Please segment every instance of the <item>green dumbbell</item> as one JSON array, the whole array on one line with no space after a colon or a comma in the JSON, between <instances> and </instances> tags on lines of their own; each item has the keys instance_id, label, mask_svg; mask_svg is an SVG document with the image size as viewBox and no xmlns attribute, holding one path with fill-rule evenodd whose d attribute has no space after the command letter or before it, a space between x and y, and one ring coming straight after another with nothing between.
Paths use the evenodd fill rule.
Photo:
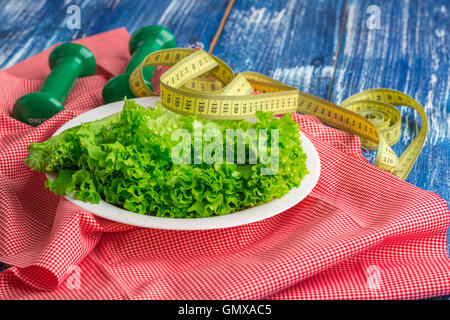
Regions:
<instances>
[{"instance_id":1,"label":"green dumbbell","mask_svg":"<svg viewBox=\"0 0 450 320\"><path fill-rule=\"evenodd\" d=\"M19 98L15 103L13 109L12 116L17 119L33 126L37 126L43 122L64 109L63 104L70 92L78 77L90 76L94 74L96 70L96 61L92 52L83 45L72 43L67 43L58 46L49 54L49 64L52 71L43 84L39 92L35 92L29 93Z\"/></svg>"},{"instance_id":2,"label":"green dumbbell","mask_svg":"<svg viewBox=\"0 0 450 320\"><path fill-rule=\"evenodd\" d=\"M132 98L136 97L129 86L129 76L139 65L144 60L146 56L153 52L165 49L173 48L176 46L176 42L175 38L170 31L161 26L151 25L142 28L136 31L131 37L129 44L129 51L132 57L124 73L110 79L105 85L102 92L103 100L105 104L121 100L125 98ZM144 80L149 88L153 89L153 88L150 82L156 69L155 67L145 67L143 70L143 74Z\"/></svg>"}]
</instances>

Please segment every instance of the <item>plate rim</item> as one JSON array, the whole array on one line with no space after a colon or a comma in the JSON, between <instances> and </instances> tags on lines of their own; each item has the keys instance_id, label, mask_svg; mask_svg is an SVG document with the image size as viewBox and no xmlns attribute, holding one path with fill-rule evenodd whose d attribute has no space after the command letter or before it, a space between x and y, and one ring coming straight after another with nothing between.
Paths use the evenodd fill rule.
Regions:
<instances>
[{"instance_id":1,"label":"plate rim","mask_svg":"<svg viewBox=\"0 0 450 320\"><path fill-rule=\"evenodd\" d=\"M138 214L111 204L101 199L99 204L94 204L75 199L72 193L63 197L83 209L88 211L94 215L115 222L139 227L170 230L205 230L229 228L247 224L263 220L272 217L292 208L303 200L309 195L316 185L319 179L321 170L320 158L316 149L310 140L300 130L300 137L304 151L307 155L307 167L309 172L303 179L300 188L293 187L289 192L279 199L274 199L266 203L225 215L211 217L195 218L169 218ZM81 123L101 119L111 114L121 111L123 105L123 101L117 101L112 103L100 106L87 111L68 121L51 135L54 136L68 129ZM131 99L146 107L154 104L161 99L158 97L144 97ZM54 179L56 174L46 173L47 179ZM309 185L302 186L306 179ZM120 108L116 111L115 109L111 112L111 108ZM266 214L261 214L256 211L262 211Z\"/></svg>"}]
</instances>

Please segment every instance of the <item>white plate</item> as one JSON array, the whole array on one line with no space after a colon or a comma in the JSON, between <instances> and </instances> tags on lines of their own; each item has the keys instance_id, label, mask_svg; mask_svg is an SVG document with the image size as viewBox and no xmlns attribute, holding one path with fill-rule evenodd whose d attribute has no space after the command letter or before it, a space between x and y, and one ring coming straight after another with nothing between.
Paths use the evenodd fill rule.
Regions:
<instances>
[{"instance_id":1,"label":"white plate","mask_svg":"<svg viewBox=\"0 0 450 320\"><path fill-rule=\"evenodd\" d=\"M101 200L99 204L94 204L77 200L71 195L66 196L65 198L82 208L89 211L98 216L121 223L143 227L163 229L182 230L197 230L214 229L232 227L247 224L268 218L280 213L296 205L310 193L318 181L320 173L320 162L318 154L315 148L309 139L301 133L302 147L307 156L306 164L309 172L303 179L300 188L294 188L287 194L280 199L276 199L264 204L237 212L221 216L205 218L166 218L137 214L113 205ZM66 123L53 134L56 135L67 129L81 124L82 123L97 120L122 110L123 102L119 101L93 109L86 112ZM137 103L145 107L154 106L159 99L158 97L147 97L134 99ZM47 174L48 179L54 179L55 175Z\"/></svg>"}]
</instances>

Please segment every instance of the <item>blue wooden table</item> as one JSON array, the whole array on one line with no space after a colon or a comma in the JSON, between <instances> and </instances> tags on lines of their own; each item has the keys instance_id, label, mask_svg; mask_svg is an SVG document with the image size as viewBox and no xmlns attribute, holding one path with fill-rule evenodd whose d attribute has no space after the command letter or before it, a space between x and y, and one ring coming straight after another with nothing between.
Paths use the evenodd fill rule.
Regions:
<instances>
[{"instance_id":1,"label":"blue wooden table","mask_svg":"<svg viewBox=\"0 0 450 320\"><path fill-rule=\"evenodd\" d=\"M450 45L449 32L450 1L446 0L409 0L399 1L377 0L257 0L237 0L213 53L224 60L236 71L252 70L266 74L308 93L339 103L349 96L365 89L384 87L399 90L408 94L424 106L429 120L428 136L422 152L407 181L423 189L433 191L449 202L450 153L449 138ZM0 44L0 68L7 68L59 42L65 42L124 26L130 33L145 25L156 24L165 26L175 34L179 46L198 45L208 49L226 9L228 0L178 0L156 1L121 0L77 1L2 0L0 6ZM393 148L399 155L415 136L420 119L417 113L406 108L402 110L402 140ZM80 21L73 19L78 9ZM373 153L366 153L368 158L373 157Z\"/></svg>"}]
</instances>

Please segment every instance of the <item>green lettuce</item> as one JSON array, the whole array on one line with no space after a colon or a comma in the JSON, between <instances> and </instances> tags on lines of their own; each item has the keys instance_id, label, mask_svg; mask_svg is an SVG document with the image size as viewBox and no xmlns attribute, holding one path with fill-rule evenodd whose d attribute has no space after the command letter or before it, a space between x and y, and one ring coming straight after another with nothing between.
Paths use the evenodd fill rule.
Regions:
<instances>
[{"instance_id":1,"label":"green lettuce","mask_svg":"<svg viewBox=\"0 0 450 320\"><path fill-rule=\"evenodd\" d=\"M131 100L125 100L123 111L100 120L82 124L67 130L41 143L31 143L25 162L32 170L58 173L56 180L46 182L47 188L58 195L72 194L79 200L98 203L101 199L139 214L181 218L207 217L227 214L264 203L276 198L280 198L294 187L298 187L307 173L306 156L302 150L298 126L288 114L278 119L270 113L257 112L257 123L241 120L206 120L174 113L157 104L154 108L143 108ZM208 164L199 160L212 146L203 140L199 148L195 148L198 131L204 134L212 129L224 136L222 148L213 149L211 155L225 161ZM256 156L256 161L250 161L250 154L258 154L258 146L251 142L248 135L249 129L267 130L267 158ZM193 146L188 154L179 162L172 161L174 152L180 145L180 139L174 139L174 132L180 129L189 134L188 146ZM273 163L266 160L273 156L271 147L274 141L278 143L277 165L273 171ZM239 161L237 148L238 142L244 143L245 159ZM227 149L234 150L234 159L226 158ZM236 134L229 139L224 139L231 128ZM277 139L273 140L273 128L278 130ZM263 170L270 173L263 174Z\"/></svg>"}]
</instances>

